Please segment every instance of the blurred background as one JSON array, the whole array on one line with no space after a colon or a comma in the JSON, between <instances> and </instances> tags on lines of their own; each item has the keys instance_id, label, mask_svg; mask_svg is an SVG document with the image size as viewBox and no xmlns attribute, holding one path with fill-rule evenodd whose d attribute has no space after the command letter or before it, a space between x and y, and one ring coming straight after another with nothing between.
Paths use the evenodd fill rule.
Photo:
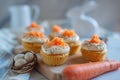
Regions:
<instances>
[{"instance_id":1,"label":"blurred background","mask_svg":"<svg viewBox=\"0 0 120 80\"><path fill-rule=\"evenodd\" d=\"M0 0L0 25L1 27L7 23L10 23L11 17L9 10L10 6L17 5L37 5L40 11L40 15L37 17L37 21L48 20L55 20L66 19L66 13L72 8L77 6L81 6L87 1L92 1L90 0ZM101 26L109 30L114 31L120 31L119 29L120 17L120 7L119 2L120 4L120 0L95 0L93 1L97 1L96 2L98 6L93 10L89 12L89 15L95 19L99 24Z\"/></svg>"}]
</instances>

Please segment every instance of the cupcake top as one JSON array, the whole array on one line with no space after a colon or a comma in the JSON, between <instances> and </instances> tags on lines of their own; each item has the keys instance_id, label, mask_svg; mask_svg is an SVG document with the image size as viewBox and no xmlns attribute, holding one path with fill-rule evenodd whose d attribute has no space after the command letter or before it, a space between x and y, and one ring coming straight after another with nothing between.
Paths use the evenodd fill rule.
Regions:
<instances>
[{"instance_id":1,"label":"cupcake top","mask_svg":"<svg viewBox=\"0 0 120 80\"><path fill-rule=\"evenodd\" d=\"M69 52L70 48L69 48L68 44L66 44L62 38L55 37L55 38L50 41L49 41L42 45L42 51L47 54L64 54Z\"/></svg>"},{"instance_id":2,"label":"cupcake top","mask_svg":"<svg viewBox=\"0 0 120 80\"><path fill-rule=\"evenodd\" d=\"M28 33L23 36L22 41L33 43L34 42L39 43L43 43L47 41L49 39L41 32L32 31Z\"/></svg>"},{"instance_id":3,"label":"cupcake top","mask_svg":"<svg viewBox=\"0 0 120 80\"><path fill-rule=\"evenodd\" d=\"M66 42L74 42L79 41L79 36L73 31L75 30L67 30L67 29L63 31L62 36L62 37L65 41Z\"/></svg>"},{"instance_id":4,"label":"cupcake top","mask_svg":"<svg viewBox=\"0 0 120 80\"><path fill-rule=\"evenodd\" d=\"M41 26L34 22L32 22L31 25L28 26L25 32L27 33L28 32L33 31L44 32L44 30Z\"/></svg>"},{"instance_id":5,"label":"cupcake top","mask_svg":"<svg viewBox=\"0 0 120 80\"><path fill-rule=\"evenodd\" d=\"M49 34L55 37L59 37L61 35L62 29L61 27L57 25L53 25L52 30L53 31Z\"/></svg>"},{"instance_id":6,"label":"cupcake top","mask_svg":"<svg viewBox=\"0 0 120 80\"><path fill-rule=\"evenodd\" d=\"M106 50L106 43L105 45L104 41L100 40L97 34L94 34L90 40L85 40L82 45L82 49L91 50Z\"/></svg>"}]
</instances>

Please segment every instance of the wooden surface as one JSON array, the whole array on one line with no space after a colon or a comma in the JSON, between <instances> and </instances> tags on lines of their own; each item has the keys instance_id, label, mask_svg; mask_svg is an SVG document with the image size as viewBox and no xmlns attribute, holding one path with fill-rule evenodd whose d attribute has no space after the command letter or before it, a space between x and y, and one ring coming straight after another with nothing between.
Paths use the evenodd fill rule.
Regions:
<instances>
[{"instance_id":1,"label":"wooden surface","mask_svg":"<svg viewBox=\"0 0 120 80\"><path fill-rule=\"evenodd\" d=\"M69 58L66 63L60 66L49 66L45 64L44 64L39 55L38 54L39 60L38 61L38 65L36 65L36 67L37 71L38 71L42 74L47 78L50 80L62 80L61 73L64 68L69 65L73 64L77 64L89 62L83 58L82 58L80 53L77 54L69 56Z\"/></svg>"}]
</instances>

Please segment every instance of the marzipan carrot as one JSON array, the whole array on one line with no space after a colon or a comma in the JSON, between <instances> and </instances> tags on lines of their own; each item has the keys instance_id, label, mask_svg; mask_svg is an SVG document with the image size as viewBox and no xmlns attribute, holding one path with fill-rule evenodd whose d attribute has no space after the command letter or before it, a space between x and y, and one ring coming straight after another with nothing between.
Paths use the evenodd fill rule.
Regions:
<instances>
[{"instance_id":1,"label":"marzipan carrot","mask_svg":"<svg viewBox=\"0 0 120 80\"><path fill-rule=\"evenodd\" d=\"M120 62L116 61L101 61L99 62L95 62L80 64L74 64L66 67L62 72L62 76L63 80L88 80L100 75L104 73L118 69L120 66Z\"/></svg>"}]
</instances>

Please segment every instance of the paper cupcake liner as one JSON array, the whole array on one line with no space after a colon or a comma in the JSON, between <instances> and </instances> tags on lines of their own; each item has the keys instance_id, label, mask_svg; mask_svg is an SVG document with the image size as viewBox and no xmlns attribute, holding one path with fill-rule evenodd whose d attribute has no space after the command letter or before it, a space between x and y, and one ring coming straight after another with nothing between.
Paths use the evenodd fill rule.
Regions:
<instances>
[{"instance_id":1,"label":"paper cupcake liner","mask_svg":"<svg viewBox=\"0 0 120 80\"><path fill-rule=\"evenodd\" d=\"M76 44L72 45L70 44L72 43L68 43L70 47L70 51L69 54L72 55L80 52L81 44L79 41L78 44L74 45Z\"/></svg>"},{"instance_id":2,"label":"paper cupcake liner","mask_svg":"<svg viewBox=\"0 0 120 80\"><path fill-rule=\"evenodd\" d=\"M41 49L41 45L43 44L39 43L32 43L22 42L23 47L25 51L32 51L36 53L39 53Z\"/></svg>"},{"instance_id":3,"label":"paper cupcake liner","mask_svg":"<svg viewBox=\"0 0 120 80\"><path fill-rule=\"evenodd\" d=\"M101 61L105 60L106 56L106 50L100 51L89 50L81 49L82 55L85 59L92 61Z\"/></svg>"},{"instance_id":4,"label":"paper cupcake liner","mask_svg":"<svg viewBox=\"0 0 120 80\"><path fill-rule=\"evenodd\" d=\"M64 64L67 60L69 55L69 53L59 54L47 54L45 53L41 50L40 54L44 63L51 66L56 66Z\"/></svg>"}]
</instances>

